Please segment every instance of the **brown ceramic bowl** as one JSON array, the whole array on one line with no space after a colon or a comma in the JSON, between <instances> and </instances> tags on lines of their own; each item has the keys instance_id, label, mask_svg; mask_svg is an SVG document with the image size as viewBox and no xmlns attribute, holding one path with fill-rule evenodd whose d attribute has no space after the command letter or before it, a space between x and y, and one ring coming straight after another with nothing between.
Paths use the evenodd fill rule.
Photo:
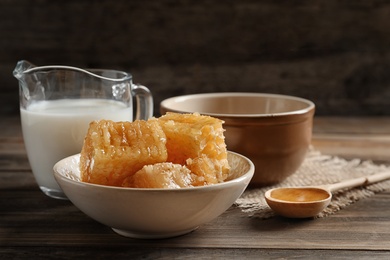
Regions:
<instances>
[{"instance_id":1,"label":"brown ceramic bowl","mask_svg":"<svg viewBox=\"0 0 390 260\"><path fill-rule=\"evenodd\" d=\"M251 182L251 186L264 186L278 183L294 173L299 168L305 157L311 142L313 120L315 109L314 103L306 99L290 96L273 94L251 93L235 93L214 93L187 95L169 98L161 102L160 107L161 115L167 112L190 113L197 112L224 120L226 142L228 150L242 154L250 158L255 166L255 173Z\"/></svg>"}]
</instances>

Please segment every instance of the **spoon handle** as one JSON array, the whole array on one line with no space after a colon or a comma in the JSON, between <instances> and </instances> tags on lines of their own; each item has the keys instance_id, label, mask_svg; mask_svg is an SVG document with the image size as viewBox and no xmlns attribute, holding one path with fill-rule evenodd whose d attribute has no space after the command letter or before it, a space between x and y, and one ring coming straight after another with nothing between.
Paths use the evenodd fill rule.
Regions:
<instances>
[{"instance_id":1,"label":"spoon handle","mask_svg":"<svg viewBox=\"0 0 390 260\"><path fill-rule=\"evenodd\" d=\"M338 183L332 184L326 186L331 192L336 191L347 188L352 188L354 187L366 185L378 182L389 179L390 177L390 171L387 171L376 174L370 175L371 176L361 177L344 181Z\"/></svg>"}]
</instances>

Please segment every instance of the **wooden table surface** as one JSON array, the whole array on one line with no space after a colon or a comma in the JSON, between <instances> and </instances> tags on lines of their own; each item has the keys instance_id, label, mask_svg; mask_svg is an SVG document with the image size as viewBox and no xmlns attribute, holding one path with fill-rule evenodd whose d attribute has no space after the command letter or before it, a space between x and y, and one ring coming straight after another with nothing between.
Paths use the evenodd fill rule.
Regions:
<instances>
[{"instance_id":1,"label":"wooden table surface","mask_svg":"<svg viewBox=\"0 0 390 260\"><path fill-rule=\"evenodd\" d=\"M19 116L13 117L0 117L1 126L0 159L0 258L9 259L31 259L42 258L67 259L73 257L87 259L94 258L159 259L208 258L237 259L302 258L315 259L334 258L353 259L390 259L390 191L380 193L372 197L360 201L326 218L298 220L275 217L264 220L249 217L239 209L233 206L217 219L202 226L192 233L175 238L156 240L140 240L127 238L117 235L109 228L91 219L80 211L68 201L51 199L43 194L36 185L28 162L22 139ZM390 118L357 118L315 117L313 142L313 146L324 153L337 155L347 158L371 159L377 162L390 164Z\"/></svg>"}]
</instances>

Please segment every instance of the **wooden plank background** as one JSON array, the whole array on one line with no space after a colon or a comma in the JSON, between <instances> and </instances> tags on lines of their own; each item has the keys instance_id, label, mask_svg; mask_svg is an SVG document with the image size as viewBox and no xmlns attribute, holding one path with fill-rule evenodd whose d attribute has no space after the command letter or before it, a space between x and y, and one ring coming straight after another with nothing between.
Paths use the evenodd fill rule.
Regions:
<instances>
[{"instance_id":1,"label":"wooden plank background","mask_svg":"<svg viewBox=\"0 0 390 260\"><path fill-rule=\"evenodd\" d=\"M390 115L390 2L381 0L322 0L300 1L259 0L225 1L154 0L150 1L104 0L97 1L87 0L0 0L0 101L2 114L18 114L18 89L11 72L19 59L26 59L38 65L58 64L126 70L132 73L135 81L148 86L154 94L156 111L160 101L165 98L182 94L221 91L244 91L288 94L308 98L316 102L318 115Z\"/></svg>"}]
</instances>

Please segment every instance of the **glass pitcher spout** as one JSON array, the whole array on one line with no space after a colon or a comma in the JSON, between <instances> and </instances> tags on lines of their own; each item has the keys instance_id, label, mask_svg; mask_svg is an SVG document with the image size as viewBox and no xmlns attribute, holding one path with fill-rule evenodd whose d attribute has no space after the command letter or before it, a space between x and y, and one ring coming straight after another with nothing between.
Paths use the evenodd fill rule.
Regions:
<instances>
[{"instance_id":1,"label":"glass pitcher spout","mask_svg":"<svg viewBox=\"0 0 390 260\"><path fill-rule=\"evenodd\" d=\"M24 72L32 68L35 68L36 66L30 62L25 60L20 60L22 61L18 61L16 66L13 72L14 77L18 79L18 80L22 80L24 77Z\"/></svg>"},{"instance_id":2,"label":"glass pitcher spout","mask_svg":"<svg viewBox=\"0 0 390 260\"><path fill-rule=\"evenodd\" d=\"M30 98L30 92L27 81L26 80L26 76L25 72L31 69L36 67L35 65L30 62L25 60L20 60L22 61L18 61L16 66L14 70L13 69L13 74L16 79L18 79L19 83L20 95L24 97L24 100L29 100Z\"/></svg>"}]
</instances>

